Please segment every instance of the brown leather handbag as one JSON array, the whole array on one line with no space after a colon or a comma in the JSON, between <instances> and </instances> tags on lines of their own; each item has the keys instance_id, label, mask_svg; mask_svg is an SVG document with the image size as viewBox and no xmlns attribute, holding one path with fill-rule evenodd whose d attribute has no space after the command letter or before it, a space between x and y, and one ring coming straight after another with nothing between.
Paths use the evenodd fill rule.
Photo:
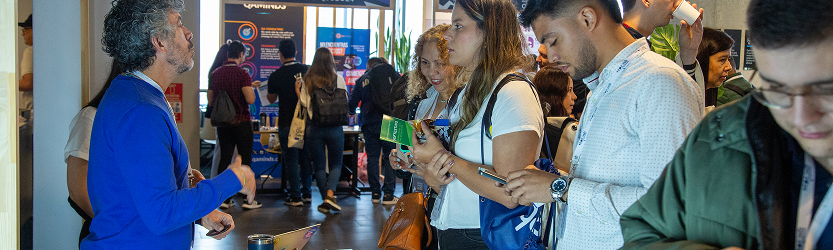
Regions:
<instances>
[{"instance_id":1,"label":"brown leather handbag","mask_svg":"<svg viewBox=\"0 0 833 250\"><path fill-rule=\"evenodd\" d=\"M432 237L430 227L426 213L424 195L420 192L416 192L404 195L399 199L390 216L387 220L383 228L382 234L379 240L378 247L385 250L396 249L418 250L423 248L422 242L426 242L425 247L429 245ZM423 240L423 236L426 236L425 240Z\"/></svg>"}]
</instances>

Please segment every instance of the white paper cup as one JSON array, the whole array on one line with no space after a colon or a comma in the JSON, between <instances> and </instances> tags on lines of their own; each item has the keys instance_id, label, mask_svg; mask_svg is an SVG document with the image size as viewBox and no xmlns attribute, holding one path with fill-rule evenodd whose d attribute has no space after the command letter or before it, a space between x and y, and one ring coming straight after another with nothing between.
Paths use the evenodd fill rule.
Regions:
<instances>
[{"instance_id":1,"label":"white paper cup","mask_svg":"<svg viewBox=\"0 0 833 250\"><path fill-rule=\"evenodd\" d=\"M680 19L686 21L688 25L692 25L697 19L700 15L699 11L693 7L691 4L684 0L679 4L679 5L672 15L673 15L675 19Z\"/></svg>"}]
</instances>

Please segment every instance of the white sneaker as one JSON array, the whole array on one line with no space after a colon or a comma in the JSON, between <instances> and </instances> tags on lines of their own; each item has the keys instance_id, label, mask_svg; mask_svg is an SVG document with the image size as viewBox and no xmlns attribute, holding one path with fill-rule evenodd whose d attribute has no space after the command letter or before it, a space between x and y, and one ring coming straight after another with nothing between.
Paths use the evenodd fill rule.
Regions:
<instances>
[{"instance_id":1,"label":"white sneaker","mask_svg":"<svg viewBox=\"0 0 833 250\"><path fill-rule=\"evenodd\" d=\"M262 204L256 201L251 202L253 203L244 203L242 206L243 208L248 209L256 209L262 207Z\"/></svg>"},{"instance_id":2,"label":"white sneaker","mask_svg":"<svg viewBox=\"0 0 833 250\"><path fill-rule=\"evenodd\" d=\"M223 209L227 209L228 208L234 206L234 202L233 200L229 200L229 202L223 202L220 206L219 208Z\"/></svg>"}]
</instances>

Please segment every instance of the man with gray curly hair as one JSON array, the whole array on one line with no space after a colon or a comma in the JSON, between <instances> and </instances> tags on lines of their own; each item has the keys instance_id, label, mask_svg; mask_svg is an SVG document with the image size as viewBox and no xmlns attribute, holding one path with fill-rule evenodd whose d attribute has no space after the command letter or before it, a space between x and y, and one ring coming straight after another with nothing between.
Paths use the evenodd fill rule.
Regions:
<instances>
[{"instance_id":1,"label":"man with gray curly hair","mask_svg":"<svg viewBox=\"0 0 833 250\"><path fill-rule=\"evenodd\" d=\"M219 240L225 237L234 226L231 216L216 210L222 201L238 192L245 194L250 202L254 199L254 175L249 167L241 164L240 157L225 171L213 179L204 180L198 171L191 171L187 148L178 130L169 105L165 100L164 91L177 76L193 67L193 54L192 33L181 23L181 13L184 8L183 0L114 0L112 8L106 17L102 42L107 53L124 66L126 72L114 79L99 105L91 134L88 173L88 191L94 215L90 228L91 234L82 241L81 249L119 249L127 247L138 249L189 249L193 236L195 222L213 231L208 234Z\"/></svg>"}]
</instances>

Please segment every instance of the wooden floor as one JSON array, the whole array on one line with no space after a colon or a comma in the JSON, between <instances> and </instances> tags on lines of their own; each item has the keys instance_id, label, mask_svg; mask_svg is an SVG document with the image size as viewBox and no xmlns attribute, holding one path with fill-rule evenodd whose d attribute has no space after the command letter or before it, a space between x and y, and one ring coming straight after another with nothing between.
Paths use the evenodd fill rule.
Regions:
<instances>
[{"instance_id":1,"label":"wooden floor","mask_svg":"<svg viewBox=\"0 0 833 250\"><path fill-rule=\"evenodd\" d=\"M355 249L359 250L370 249L378 249L377 244L383 225L393 209L392 205L373 204L369 193L364 194L357 198L345 195L337 195L337 202L342 207L342 211L325 214L318 211L316 207L323 202L316 187L312 190L313 199L311 204L306 204L302 207L289 207L285 205L282 197L278 195L261 195L256 197L257 201L263 204L262 208L251 210L244 210L240 206L245 198L235 197L236 206L220 210L230 214L234 218L235 228L225 239L219 241L204 235L209 231L198 225L193 250L211 250L215 249L230 250L247 250L247 236L253 234L271 234L276 235L304 227L320 223L321 227L312 237L304 249ZM398 197L402 191L400 179L396 191ZM270 183L278 183L280 180L270 180Z\"/></svg>"}]
</instances>

